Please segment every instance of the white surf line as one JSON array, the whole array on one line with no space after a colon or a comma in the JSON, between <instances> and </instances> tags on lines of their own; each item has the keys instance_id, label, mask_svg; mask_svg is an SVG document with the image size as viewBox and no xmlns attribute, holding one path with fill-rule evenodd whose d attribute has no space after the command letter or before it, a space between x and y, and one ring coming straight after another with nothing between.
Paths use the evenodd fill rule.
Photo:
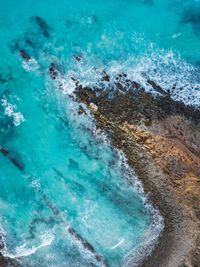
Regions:
<instances>
[{"instance_id":1,"label":"white surf line","mask_svg":"<svg viewBox=\"0 0 200 267\"><path fill-rule=\"evenodd\" d=\"M16 248L16 254L13 254L6 251L7 250L6 246L1 252L4 257L8 257L12 259L18 259L16 258L26 257L36 253L39 249L50 245L53 241L55 237L53 234L49 233L45 233L42 237L42 243L39 245L35 247L27 248L26 247L27 244L26 243Z\"/></svg>"},{"instance_id":2,"label":"white surf line","mask_svg":"<svg viewBox=\"0 0 200 267\"><path fill-rule=\"evenodd\" d=\"M123 237L117 244L112 247L111 248L111 249L115 249L121 245L123 242L124 244L125 239Z\"/></svg>"}]
</instances>

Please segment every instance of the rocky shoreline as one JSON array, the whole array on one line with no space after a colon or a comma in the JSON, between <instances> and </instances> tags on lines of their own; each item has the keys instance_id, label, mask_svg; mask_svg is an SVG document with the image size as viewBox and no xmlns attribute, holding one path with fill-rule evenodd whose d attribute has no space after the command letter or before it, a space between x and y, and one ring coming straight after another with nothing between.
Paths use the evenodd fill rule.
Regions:
<instances>
[{"instance_id":1,"label":"rocky shoreline","mask_svg":"<svg viewBox=\"0 0 200 267\"><path fill-rule=\"evenodd\" d=\"M200 263L199 221L200 217L200 167L200 111L173 100L168 93L164 95L155 97L148 93L137 83L133 82L134 90L127 92L121 92L124 90L116 90L111 98L108 92L97 87L96 90L83 86L77 81L76 95L79 101L86 104L90 109L94 115L97 126L108 134L111 139L114 146L123 150L127 158L128 162L134 169L136 173L142 182L146 193L150 194L150 199L154 206L158 208L164 219L165 224L165 228L159 239L152 254L143 261L139 266L148 267L198 267ZM109 77L102 77L105 81L106 78L109 83ZM154 82L153 87L160 88Z\"/></svg>"}]
</instances>

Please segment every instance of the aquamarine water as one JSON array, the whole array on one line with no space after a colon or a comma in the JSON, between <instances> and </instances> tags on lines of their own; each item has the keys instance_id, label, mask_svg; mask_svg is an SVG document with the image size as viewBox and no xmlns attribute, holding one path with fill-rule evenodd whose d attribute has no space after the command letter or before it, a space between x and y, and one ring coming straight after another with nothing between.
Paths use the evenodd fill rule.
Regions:
<instances>
[{"instance_id":1,"label":"aquamarine water","mask_svg":"<svg viewBox=\"0 0 200 267\"><path fill-rule=\"evenodd\" d=\"M157 211L148 204L140 183L134 173L127 165L123 154L112 147L104 135L95 128L92 116L83 105L85 112L80 114L80 106L73 95L74 85L71 77L79 80L84 84L93 87L99 83L99 73L104 69L112 78L118 73L124 71L133 79L143 84L146 90L151 90L146 83L146 78L152 78L166 90L176 87L171 93L174 98L198 106L200 102L200 80L199 73L200 51L200 1L163 0L157 1L153 0L69 1L53 1L10 0L0 2L0 92L1 96L0 115L1 126L0 131L0 145L1 149L0 160L1 172L0 203L0 217L3 247L0 253L16 260L23 266L54 266L58 267L93 266L135 266L142 256L151 251L145 247L154 241L162 228L162 220ZM57 66L61 74L59 84L49 77L49 67L52 62ZM97 255L103 257L99 261ZM62 90L58 87L61 82Z\"/></svg>"}]
</instances>

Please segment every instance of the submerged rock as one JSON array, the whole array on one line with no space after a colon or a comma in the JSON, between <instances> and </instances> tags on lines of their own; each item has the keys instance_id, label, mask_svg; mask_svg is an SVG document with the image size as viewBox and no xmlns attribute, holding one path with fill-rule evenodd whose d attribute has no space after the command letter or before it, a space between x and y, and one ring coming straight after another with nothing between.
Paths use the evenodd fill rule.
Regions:
<instances>
[{"instance_id":1,"label":"submerged rock","mask_svg":"<svg viewBox=\"0 0 200 267\"><path fill-rule=\"evenodd\" d=\"M22 58L23 59L26 61L29 61L31 58L25 50L21 49L19 52L19 54Z\"/></svg>"},{"instance_id":2,"label":"submerged rock","mask_svg":"<svg viewBox=\"0 0 200 267\"><path fill-rule=\"evenodd\" d=\"M46 21L42 18L38 16L33 16L32 18L31 16L31 21L33 21L37 26L40 30L44 37L49 38L50 36L51 28Z\"/></svg>"},{"instance_id":3,"label":"submerged rock","mask_svg":"<svg viewBox=\"0 0 200 267\"><path fill-rule=\"evenodd\" d=\"M182 22L185 23L189 23L193 26L194 30L197 35L200 35L200 10L199 6L196 5L196 6L186 9L184 13L183 12L183 17Z\"/></svg>"},{"instance_id":4,"label":"submerged rock","mask_svg":"<svg viewBox=\"0 0 200 267\"><path fill-rule=\"evenodd\" d=\"M55 80L59 76L60 72L56 63L51 63L50 67L49 68L49 74L51 78L51 79Z\"/></svg>"}]
</instances>

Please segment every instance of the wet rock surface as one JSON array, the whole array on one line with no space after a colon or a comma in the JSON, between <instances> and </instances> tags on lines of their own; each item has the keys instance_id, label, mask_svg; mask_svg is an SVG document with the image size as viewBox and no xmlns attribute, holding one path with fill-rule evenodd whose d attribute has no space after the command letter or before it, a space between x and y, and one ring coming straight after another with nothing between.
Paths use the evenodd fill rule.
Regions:
<instances>
[{"instance_id":1,"label":"wet rock surface","mask_svg":"<svg viewBox=\"0 0 200 267\"><path fill-rule=\"evenodd\" d=\"M0 256L0 266L3 267L20 267L20 264L16 261L12 259L5 257L4 258L1 254Z\"/></svg>"}]
</instances>

